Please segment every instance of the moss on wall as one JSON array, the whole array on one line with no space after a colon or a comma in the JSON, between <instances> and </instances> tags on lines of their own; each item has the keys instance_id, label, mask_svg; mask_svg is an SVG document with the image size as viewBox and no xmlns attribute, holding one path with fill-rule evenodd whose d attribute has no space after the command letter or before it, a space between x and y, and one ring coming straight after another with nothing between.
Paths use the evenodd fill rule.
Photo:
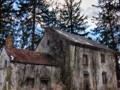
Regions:
<instances>
[{"instance_id":1,"label":"moss on wall","mask_svg":"<svg viewBox=\"0 0 120 90\"><path fill-rule=\"evenodd\" d=\"M12 71L12 66L10 65L6 68L6 69L5 73L6 71L5 79L3 85L3 90L11 90L11 85L12 85L11 81ZM8 84L7 85L7 83L8 83Z\"/></svg>"}]
</instances>

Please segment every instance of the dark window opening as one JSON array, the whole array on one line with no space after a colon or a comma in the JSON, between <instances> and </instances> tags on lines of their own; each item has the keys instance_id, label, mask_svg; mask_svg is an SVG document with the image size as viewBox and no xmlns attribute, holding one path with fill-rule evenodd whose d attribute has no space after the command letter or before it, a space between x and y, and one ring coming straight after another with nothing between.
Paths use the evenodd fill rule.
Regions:
<instances>
[{"instance_id":1,"label":"dark window opening","mask_svg":"<svg viewBox=\"0 0 120 90\"><path fill-rule=\"evenodd\" d=\"M90 90L89 77L89 73L86 71L84 71L84 85L83 83L84 87L84 90Z\"/></svg>"},{"instance_id":2,"label":"dark window opening","mask_svg":"<svg viewBox=\"0 0 120 90\"><path fill-rule=\"evenodd\" d=\"M102 72L102 78L103 84L106 84L107 82L107 73L106 72Z\"/></svg>"},{"instance_id":3,"label":"dark window opening","mask_svg":"<svg viewBox=\"0 0 120 90\"><path fill-rule=\"evenodd\" d=\"M26 85L30 85L28 86L34 87L34 78L27 78L26 81Z\"/></svg>"},{"instance_id":4,"label":"dark window opening","mask_svg":"<svg viewBox=\"0 0 120 90\"><path fill-rule=\"evenodd\" d=\"M50 40L47 40L47 45L50 45Z\"/></svg>"},{"instance_id":5,"label":"dark window opening","mask_svg":"<svg viewBox=\"0 0 120 90\"><path fill-rule=\"evenodd\" d=\"M84 77L88 77L89 75L88 71L84 71Z\"/></svg>"},{"instance_id":6,"label":"dark window opening","mask_svg":"<svg viewBox=\"0 0 120 90\"><path fill-rule=\"evenodd\" d=\"M88 57L85 53L83 56L83 64L84 66L88 66Z\"/></svg>"},{"instance_id":7,"label":"dark window opening","mask_svg":"<svg viewBox=\"0 0 120 90\"><path fill-rule=\"evenodd\" d=\"M7 60L5 60L4 67L7 67Z\"/></svg>"},{"instance_id":8,"label":"dark window opening","mask_svg":"<svg viewBox=\"0 0 120 90\"><path fill-rule=\"evenodd\" d=\"M48 77L41 77L40 80L42 84L46 84L47 85L50 80L50 78Z\"/></svg>"},{"instance_id":9,"label":"dark window opening","mask_svg":"<svg viewBox=\"0 0 120 90\"><path fill-rule=\"evenodd\" d=\"M105 63L105 54L101 54L101 62L104 63Z\"/></svg>"},{"instance_id":10,"label":"dark window opening","mask_svg":"<svg viewBox=\"0 0 120 90\"><path fill-rule=\"evenodd\" d=\"M42 85L43 84L46 84L47 85L49 81L50 80L41 80Z\"/></svg>"}]
</instances>

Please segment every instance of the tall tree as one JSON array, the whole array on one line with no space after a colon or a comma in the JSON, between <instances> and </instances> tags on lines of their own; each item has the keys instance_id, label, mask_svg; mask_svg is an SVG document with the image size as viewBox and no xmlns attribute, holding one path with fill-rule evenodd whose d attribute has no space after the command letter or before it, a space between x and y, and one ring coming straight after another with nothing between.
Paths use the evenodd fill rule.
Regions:
<instances>
[{"instance_id":1,"label":"tall tree","mask_svg":"<svg viewBox=\"0 0 120 90\"><path fill-rule=\"evenodd\" d=\"M5 42L7 35L12 34L13 34L12 31L13 31L12 27L14 23L14 17L11 15L14 13L13 6L14 1L12 0L0 0L0 48L2 48L5 43Z\"/></svg>"},{"instance_id":2,"label":"tall tree","mask_svg":"<svg viewBox=\"0 0 120 90\"><path fill-rule=\"evenodd\" d=\"M98 40L99 41L103 44L107 45L108 47L115 50L119 50L119 48L118 48L120 44L118 36L119 38L120 34L119 32L120 30L119 18L120 18L116 11L115 9L114 11L114 7L115 5L114 0L110 1L112 0L106 0L104 1L100 0L99 5L95 7L102 9L101 10L98 15L99 16L94 18L97 20L96 26L97 24L97 28L93 31L97 34L100 34L100 37L97 38Z\"/></svg>"},{"instance_id":3,"label":"tall tree","mask_svg":"<svg viewBox=\"0 0 120 90\"><path fill-rule=\"evenodd\" d=\"M16 6L16 10L17 12L15 16L16 18L16 25L14 26L15 28L16 29L14 35L15 33L14 38L15 36L15 41L14 45L15 47L24 48L30 46L30 43L28 43L32 41L30 41L30 37L32 30L31 32L32 28L32 22L31 24L32 20L32 19L29 20L31 14L30 14L28 9L30 9L29 6L31 5L30 0L23 0L25 1L21 0L16 0L15 2Z\"/></svg>"},{"instance_id":4,"label":"tall tree","mask_svg":"<svg viewBox=\"0 0 120 90\"><path fill-rule=\"evenodd\" d=\"M95 28L94 32L97 34L99 34L99 37L96 39L103 44L108 46L110 48L118 52L119 54L120 50L120 47L119 49L120 45L120 32L119 34L120 30L120 21L119 23L120 18L117 12L114 8L116 4L115 5L115 0L99 0L99 5L95 7L102 9L101 10L98 15L99 16L94 18L97 20L97 28ZM117 56L115 56L116 58L116 70L118 70L119 69L119 65L118 61Z\"/></svg>"},{"instance_id":5,"label":"tall tree","mask_svg":"<svg viewBox=\"0 0 120 90\"><path fill-rule=\"evenodd\" d=\"M87 33L86 34L85 30L87 27L86 23L88 22L85 21L87 17L82 14L81 15L81 10L80 6L81 4L81 0L78 1L74 0L65 0L65 2L62 9L60 11L60 23L61 21L60 26L61 30L69 32L75 34L86 35Z\"/></svg>"},{"instance_id":6,"label":"tall tree","mask_svg":"<svg viewBox=\"0 0 120 90\"><path fill-rule=\"evenodd\" d=\"M112 0L111 1L113 5L112 9L113 8L115 10L120 11L120 0ZM99 3L102 3L108 1L106 0L99 0ZM110 1L110 0L109 0L109 1Z\"/></svg>"},{"instance_id":7,"label":"tall tree","mask_svg":"<svg viewBox=\"0 0 120 90\"><path fill-rule=\"evenodd\" d=\"M33 51L34 49L34 45L35 33L35 22L36 10L36 0L33 0L33 20L32 33L32 44L31 47Z\"/></svg>"},{"instance_id":8,"label":"tall tree","mask_svg":"<svg viewBox=\"0 0 120 90\"><path fill-rule=\"evenodd\" d=\"M18 14L19 22L22 23L18 26L20 26L18 31L19 31L18 33L22 31L22 35L26 33L27 34L26 36L25 35L23 39L24 39L27 35L28 38L25 39L25 41L24 40L21 41L23 42L28 42L27 47L30 49L34 50L37 45L39 42L41 38L42 33L43 31L41 29L42 26L51 26L55 24L56 24L55 21L56 20L54 11L50 11L49 8L50 5L44 0L19 0L18 4L19 8L18 6L19 10L18 10L20 13ZM25 30L22 30L22 28L23 26ZM24 13L21 14L21 11L22 12ZM28 40L29 38L29 40L29 43Z\"/></svg>"}]
</instances>

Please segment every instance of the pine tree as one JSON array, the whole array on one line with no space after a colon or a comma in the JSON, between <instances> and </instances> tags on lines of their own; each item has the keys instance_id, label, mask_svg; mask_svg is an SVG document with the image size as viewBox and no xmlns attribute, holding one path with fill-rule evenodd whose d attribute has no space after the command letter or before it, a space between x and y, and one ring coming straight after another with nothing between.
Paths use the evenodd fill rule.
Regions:
<instances>
[{"instance_id":1,"label":"pine tree","mask_svg":"<svg viewBox=\"0 0 120 90\"><path fill-rule=\"evenodd\" d=\"M6 38L9 34L13 34L13 30L12 27L14 23L14 17L12 16L15 11L13 9L13 5L14 1L12 0L1 0L0 3L0 48L2 48L5 44Z\"/></svg>"},{"instance_id":2,"label":"pine tree","mask_svg":"<svg viewBox=\"0 0 120 90\"><path fill-rule=\"evenodd\" d=\"M69 32L75 34L86 35L87 33L86 34L85 30L87 27L86 23L88 22L85 21L87 17L85 15L81 14L81 10L80 6L81 4L81 0L79 0L77 3L76 0L65 0L65 4L63 5L63 9L60 10L60 26L61 30Z\"/></svg>"},{"instance_id":3,"label":"pine tree","mask_svg":"<svg viewBox=\"0 0 120 90\"><path fill-rule=\"evenodd\" d=\"M24 38L22 38L23 36L20 37L23 39L22 41L24 44L27 44L27 46L28 48L34 50L36 46L37 47L37 45L39 42L42 36L41 36L43 32L40 27L37 26L41 26L42 27L42 26L52 26L52 25L56 24L55 22L56 22L55 20L56 20L54 11L49 11L49 4L45 0L25 0L23 1L23 0L19 0L19 3L18 3L19 9L18 12L21 12L18 14L18 18L20 18L21 19L19 22L21 23L18 31L20 31L18 33L22 31L22 35L24 35ZM25 37L28 37L26 39L24 39ZM26 36L23 33L26 33ZM23 48L25 45L22 45ZM24 28L24 30L21 29ZM29 39L29 40L26 40L26 39ZM24 17L24 19L22 19ZM26 42L26 43L23 42ZM28 43L27 43L28 42Z\"/></svg>"},{"instance_id":4,"label":"pine tree","mask_svg":"<svg viewBox=\"0 0 120 90\"><path fill-rule=\"evenodd\" d=\"M116 10L114 10L114 6L115 4L110 0L107 0L99 2L99 5L96 7L101 9L101 10L98 15L99 16L94 18L97 20L97 28L94 30L96 34L100 34L100 37L98 37L98 41L102 43L103 44L107 45L108 47L112 49L116 50L120 49L118 48L119 44L119 40L118 38L120 35L120 33L117 33L120 31L119 20L120 17L117 15Z\"/></svg>"},{"instance_id":5,"label":"pine tree","mask_svg":"<svg viewBox=\"0 0 120 90\"><path fill-rule=\"evenodd\" d=\"M114 7L117 7L114 5L116 5L114 1L115 0L100 0L99 3L99 5L95 7L102 9L101 10L98 15L99 16L94 18L97 20L97 28L93 31L97 34L99 34L99 37L96 39L103 44L108 46L110 48L118 52L119 54L120 50L120 47L119 49L120 45L120 32L119 34L120 30L120 27L119 22L120 18L117 13L117 12ZM116 61L115 60L116 64L116 70L118 73L119 68L118 57L119 56L115 55Z\"/></svg>"},{"instance_id":6,"label":"pine tree","mask_svg":"<svg viewBox=\"0 0 120 90\"><path fill-rule=\"evenodd\" d=\"M31 24L32 20L29 20L29 15L30 17L28 9L30 8L28 8L31 4L29 0L23 0L25 1L21 0L18 0L15 2L17 7L16 13L17 12L15 16L16 18L16 25L14 26L15 28L15 34L14 32L15 41L14 45L15 47L24 48L30 46L30 42L29 44L30 40L32 27L32 22Z\"/></svg>"}]
</instances>

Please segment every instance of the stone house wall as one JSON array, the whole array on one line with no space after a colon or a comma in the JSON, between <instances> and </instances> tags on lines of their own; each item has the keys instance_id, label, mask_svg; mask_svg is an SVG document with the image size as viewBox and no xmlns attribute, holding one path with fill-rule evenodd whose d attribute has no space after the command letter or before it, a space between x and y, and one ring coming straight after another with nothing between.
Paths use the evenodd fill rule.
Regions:
<instances>
[{"instance_id":1,"label":"stone house wall","mask_svg":"<svg viewBox=\"0 0 120 90\"><path fill-rule=\"evenodd\" d=\"M59 34L54 31L50 31L50 30L45 33L45 34L37 49L35 50L38 52L44 52L49 54L53 56L57 61L57 67L53 66L39 65L24 63L20 63L12 61L13 56L8 56L4 48L0 57L0 90L117 90L117 83L116 79L115 70L114 56L113 52L103 49L93 48L78 44L72 42L60 34ZM104 59L106 61L101 61Z\"/></svg>"},{"instance_id":2,"label":"stone house wall","mask_svg":"<svg viewBox=\"0 0 120 90\"><path fill-rule=\"evenodd\" d=\"M73 45L70 45L70 49L71 55L70 55L71 57L70 64L72 72L72 87L76 89L73 90L117 90L116 83L116 77L115 68L114 57L112 53L108 51L103 50L99 51L101 50L95 50L81 47ZM88 65L85 65L84 63L84 59L83 55L87 55L88 59ZM101 62L101 53L105 55L105 63ZM104 73L106 73L106 80L107 80L104 84L103 79L102 73L106 72ZM85 84L87 84L88 83L87 87L89 88L86 88ZM88 75L88 77L86 76L84 75Z\"/></svg>"},{"instance_id":3,"label":"stone house wall","mask_svg":"<svg viewBox=\"0 0 120 90\"><path fill-rule=\"evenodd\" d=\"M58 66L62 67L61 68L61 77L62 83L66 86L66 90L116 90L117 88L115 71L114 54L110 51L109 51L102 49L97 49L84 46L76 44L67 39L62 35L57 33L54 31L48 30L45 34L38 47L36 50L38 52L45 52L50 54L58 60L59 60L59 62ZM84 65L84 55L87 56L88 60L88 66ZM105 56L105 63L101 63L101 54L104 54ZM103 85L103 77L105 82ZM101 74L103 73L104 75Z\"/></svg>"},{"instance_id":4,"label":"stone house wall","mask_svg":"<svg viewBox=\"0 0 120 90\"><path fill-rule=\"evenodd\" d=\"M9 60L11 60L10 58L11 56L9 57L6 52L5 49L3 49L0 60L0 90L63 90L62 88L63 86L60 80L60 71L61 71L59 67L52 66L40 65L31 64L23 63L13 62Z\"/></svg>"},{"instance_id":5,"label":"stone house wall","mask_svg":"<svg viewBox=\"0 0 120 90\"><path fill-rule=\"evenodd\" d=\"M12 80L16 80L17 84L13 87L13 90L52 90L59 85L59 86L61 85L60 78L60 69L56 67L52 66L36 65L24 64L20 64L16 63L18 64L12 64L13 68L17 67L16 68L16 69L15 73L11 73L14 75L11 75L16 77ZM14 82L13 82L14 84L13 85L16 83Z\"/></svg>"},{"instance_id":6,"label":"stone house wall","mask_svg":"<svg viewBox=\"0 0 120 90\"><path fill-rule=\"evenodd\" d=\"M54 31L50 32L52 31L47 31L41 41L37 49L36 48L36 52L39 52L48 53L58 60L57 63L58 61L58 66L61 67L61 79L62 83L66 86L67 89L65 90L70 90L71 86L71 79L70 75L71 77L71 72L69 64L70 63L69 59L70 60L68 55L70 55L69 43L70 43L69 41L64 39L63 37L58 34L57 35Z\"/></svg>"}]
</instances>

